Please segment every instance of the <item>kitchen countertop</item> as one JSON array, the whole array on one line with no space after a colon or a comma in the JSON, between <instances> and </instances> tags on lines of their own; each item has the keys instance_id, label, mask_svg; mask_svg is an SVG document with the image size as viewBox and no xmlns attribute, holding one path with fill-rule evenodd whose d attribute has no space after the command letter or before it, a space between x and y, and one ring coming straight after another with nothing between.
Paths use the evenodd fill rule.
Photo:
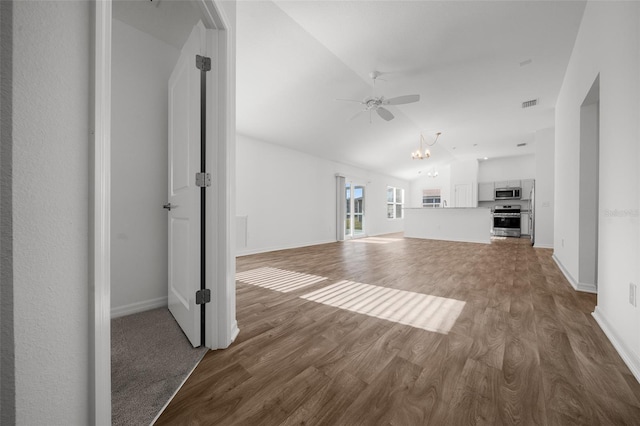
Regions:
<instances>
[{"instance_id":1,"label":"kitchen countertop","mask_svg":"<svg viewBox=\"0 0 640 426\"><path fill-rule=\"evenodd\" d=\"M490 207L442 207L438 208L426 207L406 207L405 210L435 210L433 211L440 210L450 210L471 209L476 210L481 209L485 209L490 210Z\"/></svg>"}]
</instances>

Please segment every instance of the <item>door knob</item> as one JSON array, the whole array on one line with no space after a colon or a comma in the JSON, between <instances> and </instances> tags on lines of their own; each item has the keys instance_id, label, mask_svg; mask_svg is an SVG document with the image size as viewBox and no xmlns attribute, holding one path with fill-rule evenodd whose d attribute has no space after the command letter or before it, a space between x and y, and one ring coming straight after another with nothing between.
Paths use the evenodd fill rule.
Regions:
<instances>
[{"instance_id":1,"label":"door knob","mask_svg":"<svg viewBox=\"0 0 640 426\"><path fill-rule=\"evenodd\" d=\"M172 208L174 208L178 207L177 205L173 205L170 203L168 203L163 205L163 208L169 210L170 212Z\"/></svg>"}]
</instances>

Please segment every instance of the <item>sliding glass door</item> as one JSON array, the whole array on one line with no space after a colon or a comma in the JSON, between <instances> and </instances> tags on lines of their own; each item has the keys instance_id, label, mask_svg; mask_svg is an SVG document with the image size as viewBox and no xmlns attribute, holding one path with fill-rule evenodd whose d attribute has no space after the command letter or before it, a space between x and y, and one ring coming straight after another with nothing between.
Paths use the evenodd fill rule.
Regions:
<instances>
[{"instance_id":1,"label":"sliding glass door","mask_svg":"<svg viewBox=\"0 0 640 426\"><path fill-rule=\"evenodd\" d=\"M345 237L346 238L353 238L365 236L365 215L364 211L365 199L365 186L352 182L347 181L345 184L346 204Z\"/></svg>"}]
</instances>

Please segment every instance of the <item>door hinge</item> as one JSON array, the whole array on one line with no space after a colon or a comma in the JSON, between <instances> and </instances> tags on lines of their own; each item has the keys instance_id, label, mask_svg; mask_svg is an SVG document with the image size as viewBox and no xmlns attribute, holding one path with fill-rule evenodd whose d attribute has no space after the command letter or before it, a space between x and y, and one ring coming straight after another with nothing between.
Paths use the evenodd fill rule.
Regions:
<instances>
[{"instance_id":1,"label":"door hinge","mask_svg":"<svg viewBox=\"0 0 640 426\"><path fill-rule=\"evenodd\" d=\"M207 187L211 186L211 173L200 172L196 174L196 186L201 187Z\"/></svg>"},{"instance_id":2,"label":"door hinge","mask_svg":"<svg viewBox=\"0 0 640 426\"><path fill-rule=\"evenodd\" d=\"M211 70L211 58L205 57L200 55L196 55L196 65L197 69L201 70L206 72Z\"/></svg>"},{"instance_id":3,"label":"door hinge","mask_svg":"<svg viewBox=\"0 0 640 426\"><path fill-rule=\"evenodd\" d=\"M211 294L210 289L201 289L196 292L196 304L199 305L209 303L211 299Z\"/></svg>"}]
</instances>

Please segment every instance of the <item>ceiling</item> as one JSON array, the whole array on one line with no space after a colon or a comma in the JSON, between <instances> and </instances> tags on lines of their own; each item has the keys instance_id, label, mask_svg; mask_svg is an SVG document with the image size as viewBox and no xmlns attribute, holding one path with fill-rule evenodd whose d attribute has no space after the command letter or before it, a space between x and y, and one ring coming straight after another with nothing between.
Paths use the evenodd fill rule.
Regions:
<instances>
[{"instance_id":1,"label":"ceiling","mask_svg":"<svg viewBox=\"0 0 640 426\"><path fill-rule=\"evenodd\" d=\"M534 132L554 125L554 107L585 7L585 1L398 1L394 0L324 1L240 1L237 6L237 129L239 133L324 158L409 180L417 178L419 174L461 160L505 157L534 153ZM199 16L199 10L189 0L116 0L112 16L179 48ZM416 103L387 107L396 118L388 123L376 115L362 114L350 120L362 107L358 103L336 101L340 98L360 100L372 95L389 97L418 93L422 99ZM410 154L418 148L421 132L430 143L437 132L442 132L429 160L412 160ZM523 110L521 102L537 98L539 105ZM374 88L369 75L373 70L383 73Z\"/></svg>"},{"instance_id":2,"label":"ceiling","mask_svg":"<svg viewBox=\"0 0 640 426\"><path fill-rule=\"evenodd\" d=\"M419 172L460 160L493 158L534 153L534 131L554 126L554 107L585 7L584 1L240 1L237 5L237 129L239 133L324 158L405 179L417 178ZM373 94L386 98L415 93L421 96L421 102L388 107L396 117L388 123L373 113L370 123L368 113L349 120L361 107L358 103L336 101L340 98L361 100ZM438 131L442 132L429 160L411 160L410 153L419 147L420 133L430 142ZM521 102L537 98L539 105L523 110ZM368 75L375 70L383 73L374 87Z\"/></svg>"},{"instance_id":3,"label":"ceiling","mask_svg":"<svg viewBox=\"0 0 640 426\"><path fill-rule=\"evenodd\" d=\"M200 19L200 12L198 7L194 2L187 0L114 0L112 7L112 17L155 37L180 50L191 32L193 27Z\"/></svg>"}]
</instances>

